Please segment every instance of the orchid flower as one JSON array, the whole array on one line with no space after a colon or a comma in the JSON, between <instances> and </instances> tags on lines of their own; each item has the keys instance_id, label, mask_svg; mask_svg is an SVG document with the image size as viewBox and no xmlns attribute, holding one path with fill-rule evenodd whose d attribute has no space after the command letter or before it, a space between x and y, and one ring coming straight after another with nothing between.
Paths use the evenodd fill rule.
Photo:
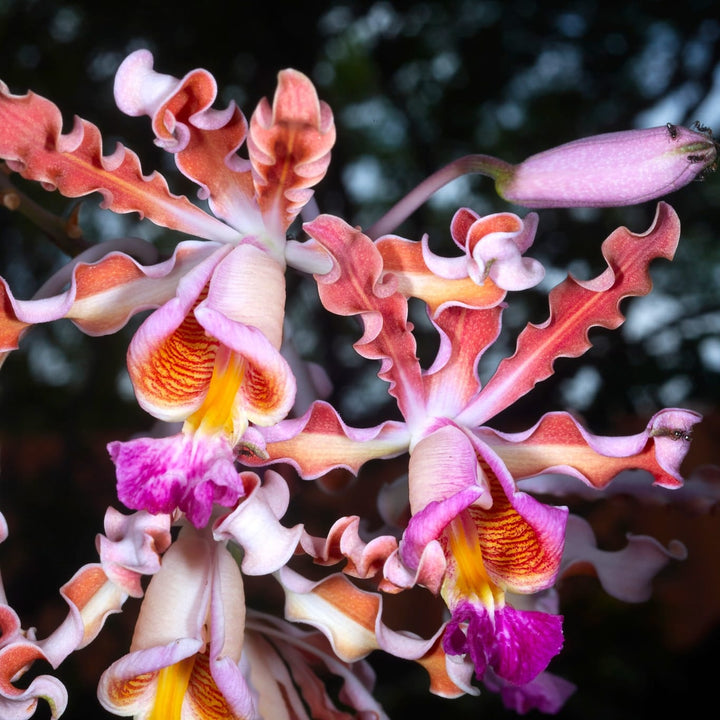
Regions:
<instances>
[{"instance_id":1,"label":"orchid flower","mask_svg":"<svg viewBox=\"0 0 720 720\"><path fill-rule=\"evenodd\" d=\"M111 156L103 156L99 130L87 121L76 119L72 132L61 135L61 113L52 103L32 93L19 97L0 87L0 155L13 170L71 198L99 191L105 207L119 213L136 211L156 223L205 240L181 242L170 260L144 267L125 254L112 252L94 263L76 262L68 290L58 295L29 301L16 300L3 280L3 310L0 319L0 352L12 351L29 325L66 317L93 336L116 331L137 311L158 307L139 328L128 350L128 369L140 406L161 420L185 422L181 433L169 439L143 438L109 446L117 467L119 497L128 507L163 513L180 508L197 527L207 523L214 502L230 507L243 495L235 468L233 448L251 424L270 425L287 415L295 398L295 380L289 365L280 353L285 304L285 262L316 271L329 267L325 253L312 243L286 242L286 232L327 170L335 134L332 115L305 75L293 70L281 71L273 106L263 99L248 123L234 103L222 111L211 108L216 96L216 82L206 70L194 70L180 80L154 71L152 54L142 49L125 58L116 75L115 94L119 108L130 115L149 115L157 144L173 154L179 171L199 185L199 198L207 200L213 216L170 192L161 175L143 176L137 156L120 145ZM249 160L235 153L247 137Z\"/></svg>"},{"instance_id":2,"label":"orchid flower","mask_svg":"<svg viewBox=\"0 0 720 720\"><path fill-rule=\"evenodd\" d=\"M218 520L213 529L184 525L177 539L163 556L161 568L152 578L142 604L129 654L115 662L101 677L98 694L103 707L114 713L142 718L222 718L306 717L302 701L281 658L293 660L292 673L303 679L302 695L311 707L321 702L326 693L318 694L320 683L309 668L318 661L345 680L346 695L358 710L380 709L356 676L363 667L352 669L337 662L316 642L309 642L304 633L288 632L269 618L247 626L243 574L269 574L284 566L294 551L303 527L288 529L278 523L289 501L288 489L281 477L269 469L263 482L251 471L241 474L249 495L232 513ZM242 561L238 563L228 547L230 541L242 548ZM338 711L327 717L342 717Z\"/></svg>"},{"instance_id":3,"label":"orchid flower","mask_svg":"<svg viewBox=\"0 0 720 720\"><path fill-rule=\"evenodd\" d=\"M593 435L568 413L548 413L526 432L505 433L484 424L551 374L556 357L578 357L591 346L586 333L592 325L616 329L624 320L617 307L624 297L649 293L648 264L656 257L672 258L679 236L679 221L670 207L660 203L653 226L640 236L620 227L602 245L608 269L588 282L570 277L550 292L550 318L542 325L529 325L519 336L515 355L505 359L482 388L476 372L477 360L499 335L504 296L522 267L513 255L489 258L506 287L497 286L491 275L480 275L476 294L456 299L457 278L442 277L431 271L427 248L390 235L374 243L360 231L331 216L321 216L304 227L333 257L333 271L316 277L323 305L333 313L361 316L366 332L354 347L363 357L381 360L380 378L387 380L405 420L363 430L347 427L327 404L318 401L304 416L263 429L263 460L290 462L308 479L339 466L356 471L366 460L410 452L408 483L410 518L397 549L384 556L384 588L404 589L418 583L443 596L451 614L442 642L445 654L471 660L478 678L495 677L516 687L530 686L562 646L561 616L516 607L515 597L532 595L553 586L561 569L568 509L544 504L518 488L518 481L551 471L571 476L595 488L604 488L622 469L643 468L651 472L657 486L680 487L679 466L687 451L692 426L701 416L679 408L659 411L640 434L614 438ZM441 339L437 357L429 370L420 370L407 314L408 295L424 298ZM491 247L497 222L486 222ZM380 560L378 556L365 565L372 574ZM301 619L324 622L305 611ZM522 233L521 225L513 221L512 230ZM487 239L475 236L475 248Z\"/></svg>"}]
</instances>

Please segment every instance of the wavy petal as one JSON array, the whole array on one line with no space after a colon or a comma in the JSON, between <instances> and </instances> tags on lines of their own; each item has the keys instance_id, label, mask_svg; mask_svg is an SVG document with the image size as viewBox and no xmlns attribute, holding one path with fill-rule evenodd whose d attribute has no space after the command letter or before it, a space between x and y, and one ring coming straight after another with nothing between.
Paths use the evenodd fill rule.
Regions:
<instances>
[{"instance_id":1,"label":"wavy petal","mask_svg":"<svg viewBox=\"0 0 720 720\"><path fill-rule=\"evenodd\" d=\"M268 229L284 246L285 232L294 219L313 194L311 188L323 178L330 161L330 152L335 140L335 128L332 113L328 105L320 100L311 80L298 71L287 69L278 73L278 84L272 107L266 99L261 100L251 118L248 140L249 159L252 164L256 196Z\"/></svg>"},{"instance_id":2,"label":"wavy petal","mask_svg":"<svg viewBox=\"0 0 720 720\"><path fill-rule=\"evenodd\" d=\"M62 117L58 108L51 102L31 92L23 96L11 95L4 84L0 82L0 158L5 160L10 168L28 179L41 182L47 190L57 190L67 197L81 197L97 191L103 196L102 206L119 213L136 212L159 225L207 239L228 242L236 237L235 231L194 205L185 197L171 194L164 178L157 171L149 176L143 175L137 155L118 143L112 155L103 156L101 136L97 126L78 117L71 132L62 135Z\"/></svg>"},{"instance_id":3,"label":"wavy petal","mask_svg":"<svg viewBox=\"0 0 720 720\"><path fill-rule=\"evenodd\" d=\"M476 431L501 458L514 477L520 479L550 471L567 473L598 489L606 487L617 474L626 469L644 469L652 474L657 485L670 488L682 486L680 466L689 448L693 425L702 419L696 412L669 408L654 415L643 432L629 436L613 437L593 435L585 429L568 413L548 413L533 427L522 433L502 433L486 427Z\"/></svg>"},{"instance_id":4,"label":"wavy petal","mask_svg":"<svg viewBox=\"0 0 720 720\"><path fill-rule=\"evenodd\" d=\"M317 582L312 582L285 567L277 574L286 594L285 615L288 620L295 622L304 622L318 628L329 640L336 655L345 662L352 662L362 659L373 650L382 649L402 658L419 659L433 646L434 638L426 640L404 632L393 631L382 622L382 597L378 594L360 590L345 575L335 574Z\"/></svg>"},{"instance_id":5,"label":"wavy petal","mask_svg":"<svg viewBox=\"0 0 720 720\"><path fill-rule=\"evenodd\" d=\"M178 245L172 257L165 261L151 265L141 265L126 254L113 252L93 263L80 262L73 267L68 290L58 295L31 300L19 300L15 298L4 280L0 277L0 353L16 349L25 330L32 325L69 317L83 332L93 336L113 333L123 327L131 316L143 310L158 307L174 296L181 278L205 262L219 247L214 243L187 241Z\"/></svg>"},{"instance_id":6,"label":"wavy petal","mask_svg":"<svg viewBox=\"0 0 720 720\"><path fill-rule=\"evenodd\" d=\"M118 499L130 509L145 510L153 514L171 514L179 508L196 528L207 525L216 503L226 507L234 506L244 492L243 482L234 466L234 455L226 437L222 434L200 435L181 433L170 437L160 438L139 438L125 442L113 441L107 447L116 466Z\"/></svg>"},{"instance_id":7,"label":"wavy petal","mask_svg":"<svg viewBox=\"0 0 720 720\"><path fill-rule=\"evenodd\" d=\"M315 563L323 565L333 565L347 559L347 563L343 568L343 572L356 578L371 578L378 574L389 556L397 550L397 540L394 536L384 535L376 537L366 542L360 536L360 516L350 516L338 519L331 528L326 538L316 538L304 532L300 542L304 551L313 557Z\"/></svg>"},{"instance_id":8,"label":"wavy petal","mask_svg":"<svg viewBox=\"0 0 720 720\"><path fill-rule=\"evenodd\" d=\"M478 680L483 678L487 669L491 668L500 678L517 685L523 685L535 679L540 672L544 671L552 658L559 653L563 645L562 616L532 611L522 611L508 606L495 610L493 618L484 606L466 602L453 609L452 620L448 623L443 641L445 652L452 655L467 654L472 658Z\"/></svg>"},{"instance_id":9,"label":"wavy petal","mask_svg":"<svg viewBox=\"0 0 720 720\"><path fill-rule=\"evenodd\" d=\"M127 597L126 593L109 579L100 564L88 564L79 569L72 578L60 588L60 593L70 608L65 621L49 636L39 643L47 657L54 666L58 666L67 656L76 650L86 646L98 636L108 616L120 611Z\"/></svg>"},{"instance_id":10,"label":"wavy petal","mask_svg":"<svg viewBox=\"0 0 720 720\"><path fill-rule=\"evenodd\" d=\"M293 555L303 532L303 525L296 525L292 528L287 528L278 522L288 508L289 494L285 480L277 473L271 470L266 470L262 485L259 477L254 473L248 472L242 473L243 483L246 489L246 498L228 515L218 521L213 528L213 535L216 540L221 541L233 540L244 549L241 568L247 575L261 575L273 573L288 562Z\"/></svg>"},{"instance_id":11,"label":"wavy petal","mask_svg":"<svg viewBox=\"0 0 720 720\"><path fill-rule=\"evenodd\" d=\"M465 207L456 213L451 223L451 233L456 244L467 253L467 273L477 284L482 285L488 277L502 290L522 290L536 285L544 276L544 268L537 260L521 257L533 241L538 222L538 215L530 212L524 221L512 213L497 213L482 217Z\"/></svg>"},{"instance_id":12,"label":"wavy petal","mask_svg":"<svg viewBox=\"0 0 720 720\"><path fill-rule=\"evenodd\" d=\"M550 292L550 318L540 325L529 324L518 337L516 353L511 357L504 359L476 398L458 417L458 421L469 426L482 424L532 389L536 383L553 374L553 363L557 357L578 357L592 346L587 333L592 326L616 329L625 320L618 307L624 297L648 294L652 286L648 271L649 262L657 257L672 258L679 239L680 226L678 217L669 205L659 202L654 223L646 233L637 235L624 228L616 229L603 244L603 253L609 267L603 273L590 281L579 281L571 276Z\"/></svg>"},{"instance_id":13,"label":"wavy petal","mask_svg":"<svg viewBox=\"0 0 720 720\"><path fill-rule=\"evenodd\" d=\"M18 688L13 684L35 660L47 660L41 649L33 642L20 638L0 647L0 714L8 720L27 720L35 714L39 699L43 699L48 703L52 719L56 720L66 709L68 697L67 691L60 681L50 675L40 675L32 679L27 688ZM5 635L6 625L3 616L3 606L0 606L0 627L3 631L3 640Z\"/></svg>"},{"instance_id":14,"label":"wavy petal","mask_svg":"<svg viewBox=\"0 0 720 720\"><path fill-rule=\"evenodd\" d=\"M604 590L609 594L625 602L643 602L648 600L652 593L652 581L656 574L672 560L684 560L688 554L682 542L672 541L666 548L653 538L645 536L628 536L628 544L620 550L614 552L601 550L597 547L595 535L589 523L579 516L570 515L568 519L566 544L560 571L562 577L589 572L597 576Z\"/></svg>"},{"instance_id":15,"label":"wavy petal","mask_svg":"<svg viewBox=\"0 0 720 720\"><path fill-rule=\"evenodd\" d=\"M393 275L396 279L398 291L407 297L417 297L426 302L433 316L446 307L456 305L479 308L494 307L504 299L506 292L491 280L487 280L482 284L478 284L467 273L467 258L443 258L432 253L429 249L426 237L420 243L395 236L384 236L375 242L383 260L384 271Z\"/></svg>"},{"instance_id":16,"label":"wavy petal","mask_svg":"<svg viewBox=\"0 0 720 720\"><path fill-rule=\"evenodd\" d=\"M409 433L403 423L388 421L374 428L358 429L346 425L332 406L319 400L300 418L289 419L267 428L257 428L264 440L262 455L249 454L243 457L243 462L251 465L272 462L288 462L307 479L316 478L334 468L345 468L357 474L361 465L372 459L393 457L407 450L409 442Z\"/></svg>"},{"instance_id":17,"label":"wavy petal","mask_svg":"<svg viewBox=\"0 0 720 720\"><path fill-rule=\"evenodd\" d=\"M378 376L390 383L389 393L397 398L399 407L405 418L409 421L424 414L424 401L420 367L416 354L416 343L412 332L412 324L407 321L407 300L397 289L392 275L383 275L383 260L374 243L366 236L340 219L329 215L322 215L304 226L305 231L327 249L334 262L333 270L325 275L315 276L322 304L330 311L343 316L361 315L365 334L353 347L363 357L382 361Z\"/></svg>"},{"instance_id":18,"label":"wavy petal","mask_svg":"<svg viewBox=\"0 0 720 720\"><path fill-rule=\"evenodd\" d=\"M498 306L480 311L457 306L450 306L435 315L433 322L440 335L440 343L437 355L432 365L423 375L427 400L427 413L431 416L455 417L480 390L480 382L477 373L477 363L484 352L497 338L500 332L502 307Z\"/></svg>"},{"instance_id":19,"label":"wavy petal","mask_svg":"<svg viewBox=\"0 0 720 720\"><path fill-rule=\"evenodd\" d=\"M261 225L248 161L243 161L236 153L246 138L247 121L233 102L223 111L212 109L217 93L216 82L210 73L202 69L193 70L180 80L153 71L153 55L148 50L138 50L127 57L119 67L115 80L115 97L119 108L130 116L146 115L151 118L157 144L174 154L178 169L201 187L199 194L202 199L208 199L213 213L228 222L239 231L247 233L256 232Z\"/></svg>"},{"instance_id":20,"label":"wavy petal","mask_svg":"<svg viewBox=\"0 0 720 720\"><path fill-rule=\"evenodd\" d=\"M127 517L110 506L106 512L104 526L106 535L96 535L96 545L103 569L108 578L131 597L142 597L144 591L141 584L141 576L155 574L160 568L160 556L171 545L170 527L171 519L169 515L152 515L146 512L138 512Z\"/></svg>"}]
</instances>

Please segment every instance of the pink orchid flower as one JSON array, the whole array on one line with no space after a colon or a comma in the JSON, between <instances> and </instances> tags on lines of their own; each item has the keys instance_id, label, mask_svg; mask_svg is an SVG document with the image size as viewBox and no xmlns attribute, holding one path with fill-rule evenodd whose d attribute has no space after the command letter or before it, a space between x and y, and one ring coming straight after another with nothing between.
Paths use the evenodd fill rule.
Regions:
<instances>
[{"instance_id":1,"label":"pink orchid flower","mask_svg":"<svg viewBox=\"0 0 720 720\"><path fill-rule=\"evenodd\" d=\"M600 490L625 468L644 468L659 486L673 488L683 484L678 470L689 446L692 425L701 418L696 412L674 409L659 411L639 434L614 438L593 435L568 413L548 413L526 432L503 433L484 424L551 374L556 357L578 357L590 347L587 332L593 326L616 328L624 321L618 306L623 298L650 292L648 265L656 257L672 258L679 236L679 221L670 207L660 203L653 227L640 236L620 227L602 245L608 268L594 280L582 281L569 277L550 293L550 318L542 325L530 325L519 335L516 353L503 361L482 388L476 373L477 360L499 335L505 291L488 278L478 287L476 301L454 300L449 278L438 277L418 260L417 245L391 236L374 242L336 217L321 216L304 227L333 257L333 271L316 277L323 305L333 313L361 316L366 332L354 347L364 357L381 360L380 378L387 380L405 420L362 430L347 427L327 404L317 401L304 416L263 430L263 458L292 463L306 478L316 477L337 466L356 471L366 460L411 452L408 479L410 519L396 551L361 559L370 575L382 566L386 589L403 589L418 583L443 596L451 614L441 645L446 655L468 659L478 675L528 689L528 697L537 695L536 680L562 645L561 616L520 607L515 600L552 587L559 575L565 540L567 509L544 504L519 488L518 481L551 471L566 474ZM408 295L425 298L441 340L433 367L421 371L406 313ZM325 623L308 610L302 617ZM517 269L516 257L508 257L509 267ZM394 652L390 640L382 648Z\"/></svg>"},{"instance_id":2,"label":"pink orchid flower","mask_svg":"<svg viewBox=\"0 0 720 720\"><path fill-rule=\"evenodd\" d=\"M115 662L102 676L98 692L101 704L112 713L145 718L261 718L258 709L265 688L251 679L255 658L245 632L246 609L242 574L259 575L269 574L284 566L295 551L303 527L286 528L278 521L287 509L289 497L287 486L278 474L269 469L262 484L255 473L247 472L240 474L247 495L230 514L219 520L213 529L184 525L177 539L163 555L161 565L153 577L145 594L128 655ZM242 548L243 558L239 564L226 545L231 542ZM121 548L105 557L115 567Z\"/></svg>"},{"instance_id":3,"label":"pink orchid flower","mask_svg":"<svg viewBox=\"0 0 720 720\"><path fill-rule=\"evenodd\" d=\"M232 102L224 111L211 108L216 96L216 81L206 70L194 70L181 79L154 72L152 54L142 49L125 58L116 75L115 96L120 109L131 115L149 115L158 144L173 154L179 171L199 185L199 197L208 202L212 215L171 192L160 174L143 175L138 158L120 144L110 156L103 156L101 135L93 124L77 118L71 132L63 135L61 113L51 102L32 93L19 97L0 86L0 156L12 170L72 198L100 191L104 207L119 213L135 211L157 224L206 240L181 242L170 260L144 267L124 253L112 252L91 262L76 258L66 292L28 301L16 300L4 281L0 284L0 354L14 349L29 326L65 317L93 336L117 331L135 312L157 307L136 333L128 351L128 369L140 405L160 420L185 422L181 433L173 438L134 440L109 446L117 467L119 496L131 508L167 513L179 507L197 527L208 522L214 502L231 507L244 493L234 468L233 448L251 424L270 425L284 417L293 405L296 387L292 371L280 352L285 304L285 263L320 272L330 267L325 253L313 243L286 242L286 232L326 172L335 135L332 114L307 77L294 70L281 71L273 104L261 100L249 123ZM236 154L247 136L248 160Z\"/></svg>"}]
</instances>

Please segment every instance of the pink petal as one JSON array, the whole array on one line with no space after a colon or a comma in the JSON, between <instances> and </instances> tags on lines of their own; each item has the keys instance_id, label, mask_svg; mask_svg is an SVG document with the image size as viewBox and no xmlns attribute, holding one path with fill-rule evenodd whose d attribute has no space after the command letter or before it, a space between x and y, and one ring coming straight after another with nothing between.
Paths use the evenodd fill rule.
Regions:
<instances>
[{"instance_id":1,"label":"pink petal","mask_svg":"<svg viewBox=\"0 0 720 720\"><path fill-rule=\"evenodd\" d=\"M475 500L488 491L485 479L479 467L476 450L468 436L459 428L449 423L431 432L417 443L411 451L409 465L409 497L411 512L414 517L433 503L434 510L426 512L427 518L434 517L432 525L438 525L438 534L442 530L440 517L446 517L445 525L459 512L465 500L473 494ZM456 504L458 510L452 515L448 515ZM484 499L487 505L491 502L488 494Z\"/></svg>"},{"instance_id":2,"label":"pink petal","mask_svg":"<svg viewBox=\"0 0 720 720\"><path fill-rule=\"evenodd\" d=\"M142 597L144 591L141 585L141 576L156 573L160 567L160 556L169 546L171 542L170 529L171 515L152 515L142 511L129 516L124 515L113 508L108 508L105 517L105 535L97 535L96 546L101 559L103 569L110 580L132 597Z\"/></svg>"},{"instance_id":3,"label":"pink petal","mask_svg":"<svg viewBox=\"0 0 720 720\"><path fill-rule=\"evenodd\" d=\"M693 425L701 419L700 415L692 411L669 409L656 413L643 432L628 436L611 437L594 435L581 426L577 420L567 413L548 413L533 427L522 433L501 433L488 428L479 429L478 434L500 457L515 478L520 479L550 471L567 473L597 488L604 488L622 471L629 469L644 469L652 473L658 486L673 488L682 485L680 466L689 449Z\"/></svg>"},{"instance_id":4,"label":"pink petal","mask_svg":"<svg viewBox=\"0 0 720 720\"><path fill-rule=\"evenodd\" d=\"M191 203L186 197L171 194L165 180L157 171L147 177L143 174L138 156L118 143L112 155L103 155L102 138L97 126L78 117L70 133L62 134L62 115L52 102L32 93L21 96L11 95L4 84L0 84L0 158L5 159L10 168L28 179L41 182L46 189L56 189L67 197L80 197L99 191L103 197L102 206L119 213L136 212L161 226L181 231L196 237L228 242L236 236L236 232Z\"/></svg>"},{"instance_id":5,"label":"pink petal","mask_svg":"<svg viewBox=\"0 0 720 720\"><path fill-rule=\"evenodd\" d=\"M468 307L485 308L496 306L502 301L506 293L491 280L479 285L468 276L468 257L445 258L431 253L426 237L420 243L395 236L386 236L376 240L376 247L382 256L384 271L392 276L397 283L397 291L407 297L417 297L427 303L431 315L435 316L445 307L459 305Z\"/></svg>"},{"instance_id":6,"label":"pink petal","mask_svg":"<svg viewBox=\"0 0 720 720\"><path fill-rule=\"evenodd\" d=\"M553 714L558 713L567 700L576 691L576 686L560 677L548 672L543 672L530 682L519 686L504 680L496 676L491 672L487 672L484 678L484 683L488 689L499 692L505 706L519 714L525 714L532 710L537 710L542 713Z\"/></svg>"},{"instance_id":7,"label":"pink petal","mask_svg":"<svg viewBox=\"0 0 720 720\"><path fill-rule=\"evenodd\" d=\"M466 510L475 526L484 564L490 579L501 588L519 593L531 593L551 586L555 581L560 565L564 544L567 508L548 505L517 489L513 477L493 450L478 438L474 438L473 442L484 469L492 498L492 505L487 508L475 504Z\"/></svg>"},{"instance_id":8,"label":"pink petal","mask_svg":"<svg viewBox=\"0 0 720 720\"><path fill-rule=\"evenodd\" d=\"M534 385L552 374L554 361L559 357L579 357L592 346L587 334L591 327L617 328L625 320L619 309L620 301L625 297L647 295L652 286L648 270L649 263L657 257L672 258L679 239L679 219L670 206L659 202L655 220L651 228L642 235L633 234L625 228L616 229L603 244L603 253L609 266L602 274L589 281L579 281L570 277L550 292L550 318L540 325L529 324L518 337L516 353L511 357L504 359L478 396L456 419L467 426L481 425L531 390Z\"/></svg>"},{"instance_id":9,"label":"pink petal","mask_svg":"<svg viewBox=\"0 0 720 720\"><path fill-rule=\"evenodd\" d=\"M304 226L306 232L327 250L334 262L333 270L326 275L316 276L321 300L326 309L337 314L347 316L360 315L364 329L364 335L354 346L356 351L364 357L382 361L378 377L388 381L390 394L397 398L400 410L408 421L424 415L424 402L421 372L416 353L416 342L407 319L407 299L397 290L391 275L383 277L383 259L374 243L364 234L338 218L328 215L322 215Z\"/></svg>"},{"instance_id":10,"label":"pink petal","mask_svg":"<svg viewBox=\"0 0 720 720\"><path fill-rule=\"evenodd\" d=\"M124 253L113 252L94 262L80 262L74 265L69 280L70 287L58 295L30 300L19 300L15 298L4 280L0 278L0 353L15 349L26 328L33 324L48 322L65 317L70 319L84 332L90 335L102 335L115 332L125 325L130 317L140 311L160 306L174 296L180 279L199 265L203 264L218 247L214 243L187 241L179 244L170 259L153 265L141 265Z\"/></svg>"},{"instance_id":11,"label":"pink petal","mask_svg":"<svg viewBox=\"0 0 720 720\"><path fill-rule=\"evenodd\" d=\"M272 573L284 566L293 555L300 539L303 529L301 524L289 529L280 524L279 520L287 509L288 497L287 486L283 477L271 470L267 470L262 485L258 476L249 472L241 474L247 495L230 514L219 520L213 529L214 539L223 541L232 540L242 547L244 551L241 567L244 573L251 575L262 575Z\"/></svg>"},{"instance_id":12,"label":"pink petal","mask_svg":"<svg viewBox=\"0 0 720 720\"><path fill-rule=\"evenodd\" d=\"M442 645L448 654L468 654L472 659L478 679L482 679L489 666L500 678L517 685L523 685L535 679L547 666L552 658L559 653L563 644L562 617L539 612L517 610L508 605L495 611L493 617L483 606L465 602L453 610L453 616L446 629Z\"/></svg>"},{"instance_id":13,"label":"pink petal","mask_svg":"<svg viewBox=\"0 0 720 720\"><path fill-rule=\"evenodd\" d=\"M279 350L282 340L286 298L285 281L285 266L272 257L268 252L249 243L240 244L218 263L211 276L207 297L203 305L219 312L230 320L257 328L263 333L273 347Z\"/></svg>"},{"instance_id":14,"label":"pink petal","mask_svg":"<svg viewBox=\"0 0 720 720\"><path fill-rule=\"evenodd\" d=\"M611 552L597 548L595 536L590 524L584 519L571 514L568 519L566 544L560 571L561 576L573 575L576 571L584 572L589 565L597 576L604 590L614 597L626 602L643 602L649 599L652 593L652 581L656 574L672 560L683 560L688 554L683 544L673 540L666 548L653 538L645 536L628 536L628 544L620 550Z\"/></svg>"},{"instance_id":15,"label":"pink petal","mask_svg":"<svg viewBox=\"0 0 720 720\"><path fill-rule=\"evenodd\" d=\"M497 306L483 311L454 305L450 305L439 311L432 320L440 336L440 344L437 355L432 365L424 374L427 412L428 416L445 417L455 417L478 393L481 387L477 372L477 364L482 355L497 338L500 332L502 306Z\"/></svg>"},{"instance_id":16,"label":"pink petal","mask_svg":"<svg viewBox=\"0 0 720 720\"><path fill-rule=\"evenodd\" d=\"M151 118L157 144L174 154L178 168L189 178L200 185L200 197L209 200L213 214L229 222L240 231L252 232L260 228L260 216L255 203L248 162L240 159L235 153L245 140L248 123L233 102L222 111L211 109L217 94L216 82L209 72L201 69L191 71L181 80L153 71L153 55L148 50L138 50L127 57L118 70L115 80L115 98L120 109L130 115L147 115Z\"/></svg>"},{"instance_id":17,"label":"pink petal","mask_svg":"<svg viewBox=\"0 0 720 720\"><path fill-rule=\"evenodd\" d=\"M466 209L457 212L450 227L455 241L467 254L467 273L478 285L482 285L489 276L496 285L504 290L522 290L536 285L544 277L544 269L538 261L521 257L533 241L538 222L538 214L530 213L523 222L518 216L511 213L499 213L481 217Z\"/></svg>"},{"instance_id":18,"label":"pink petal","mask_svg":"<svg viewBox=\"0 0 720 720\"><path fill-rule=\"evenodd\" d=\"M296 384L291 368L285 359L260 330L231 320L207 305L200 305L194 312L199 323L209 336L215 338L225 347L242 357L245 363L244 374L235 403L247 417L249 421L262 426L272 425L283 419L291 409L295 400Z\"/></svg>"},{"instance_id":19,"label":"pink petal","mask_svg":"<svg viewBox=\"0 0 720 720\"><path fill-rule=\"evenodd\" d=\"M251 118L248 142L248 150L253 169L253 177L257 199L270 234L284 242L285 231L312 195L311 188L323 178L330 161L330 152L335 140L335 128L332 113L328 105L318 99L317 93L310 79L296 70L286 69L278 73L278 84L272 107L264 98L258 105Z\"/></svg>"},{"instance_id":20,"label":"pink petal","mask_svg":"<svg viewBox=\"0 0 720 720\"><path fill-rule=\"evenodd\" d=\"M372 459L393 457L407 450L409 439L408 431L403 423L388 421L377 427L362 429L352 428L344 423L332 406L322 401L316 401L302 417L285 420L267 428L256 428L265 440L262 457L251 455L242 459L247 464L265 464L269 462L288 462L307 479L316 478L334 468L346 468L356 473L362 464Z\"/></svg>"}]
</instances>

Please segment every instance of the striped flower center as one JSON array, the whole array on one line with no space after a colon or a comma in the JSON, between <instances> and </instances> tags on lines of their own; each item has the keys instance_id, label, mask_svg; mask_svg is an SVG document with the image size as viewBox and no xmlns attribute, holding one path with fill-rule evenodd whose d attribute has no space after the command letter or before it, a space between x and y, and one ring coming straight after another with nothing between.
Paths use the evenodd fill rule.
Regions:
<instances>
[{"instance_id":1,"label":"striped flower center","mask_svg":"<svg viewBox=\"0 0 720 720\"><path fill-rule=\"evenodd\" d=\"M208 435L222 432L230 438L232 446L241 437L247 427L247 419L235 401L244 379L246 370L246 362L241 356L221 344L217 351L212 375L206 395L200 407L187 418L185 429Z\"/></svg>"},{"instance_id":2,"label":"striped flower center","mask_svg":"<svg viewBox=\"0 0 720 720\"><path fill-rule=\"evenodd\" d=\"M453 594L455 602L447 602L450 607L460 601L476 599L492 612L495 608L504 606L504 593L490 578L485 568L476 529L468 513L462 512L451 522L446 531L447 535L450 567L455 569L450 572L445 584L451 586L443 589L443 595Z\"/></svg>"}]
</instances>

